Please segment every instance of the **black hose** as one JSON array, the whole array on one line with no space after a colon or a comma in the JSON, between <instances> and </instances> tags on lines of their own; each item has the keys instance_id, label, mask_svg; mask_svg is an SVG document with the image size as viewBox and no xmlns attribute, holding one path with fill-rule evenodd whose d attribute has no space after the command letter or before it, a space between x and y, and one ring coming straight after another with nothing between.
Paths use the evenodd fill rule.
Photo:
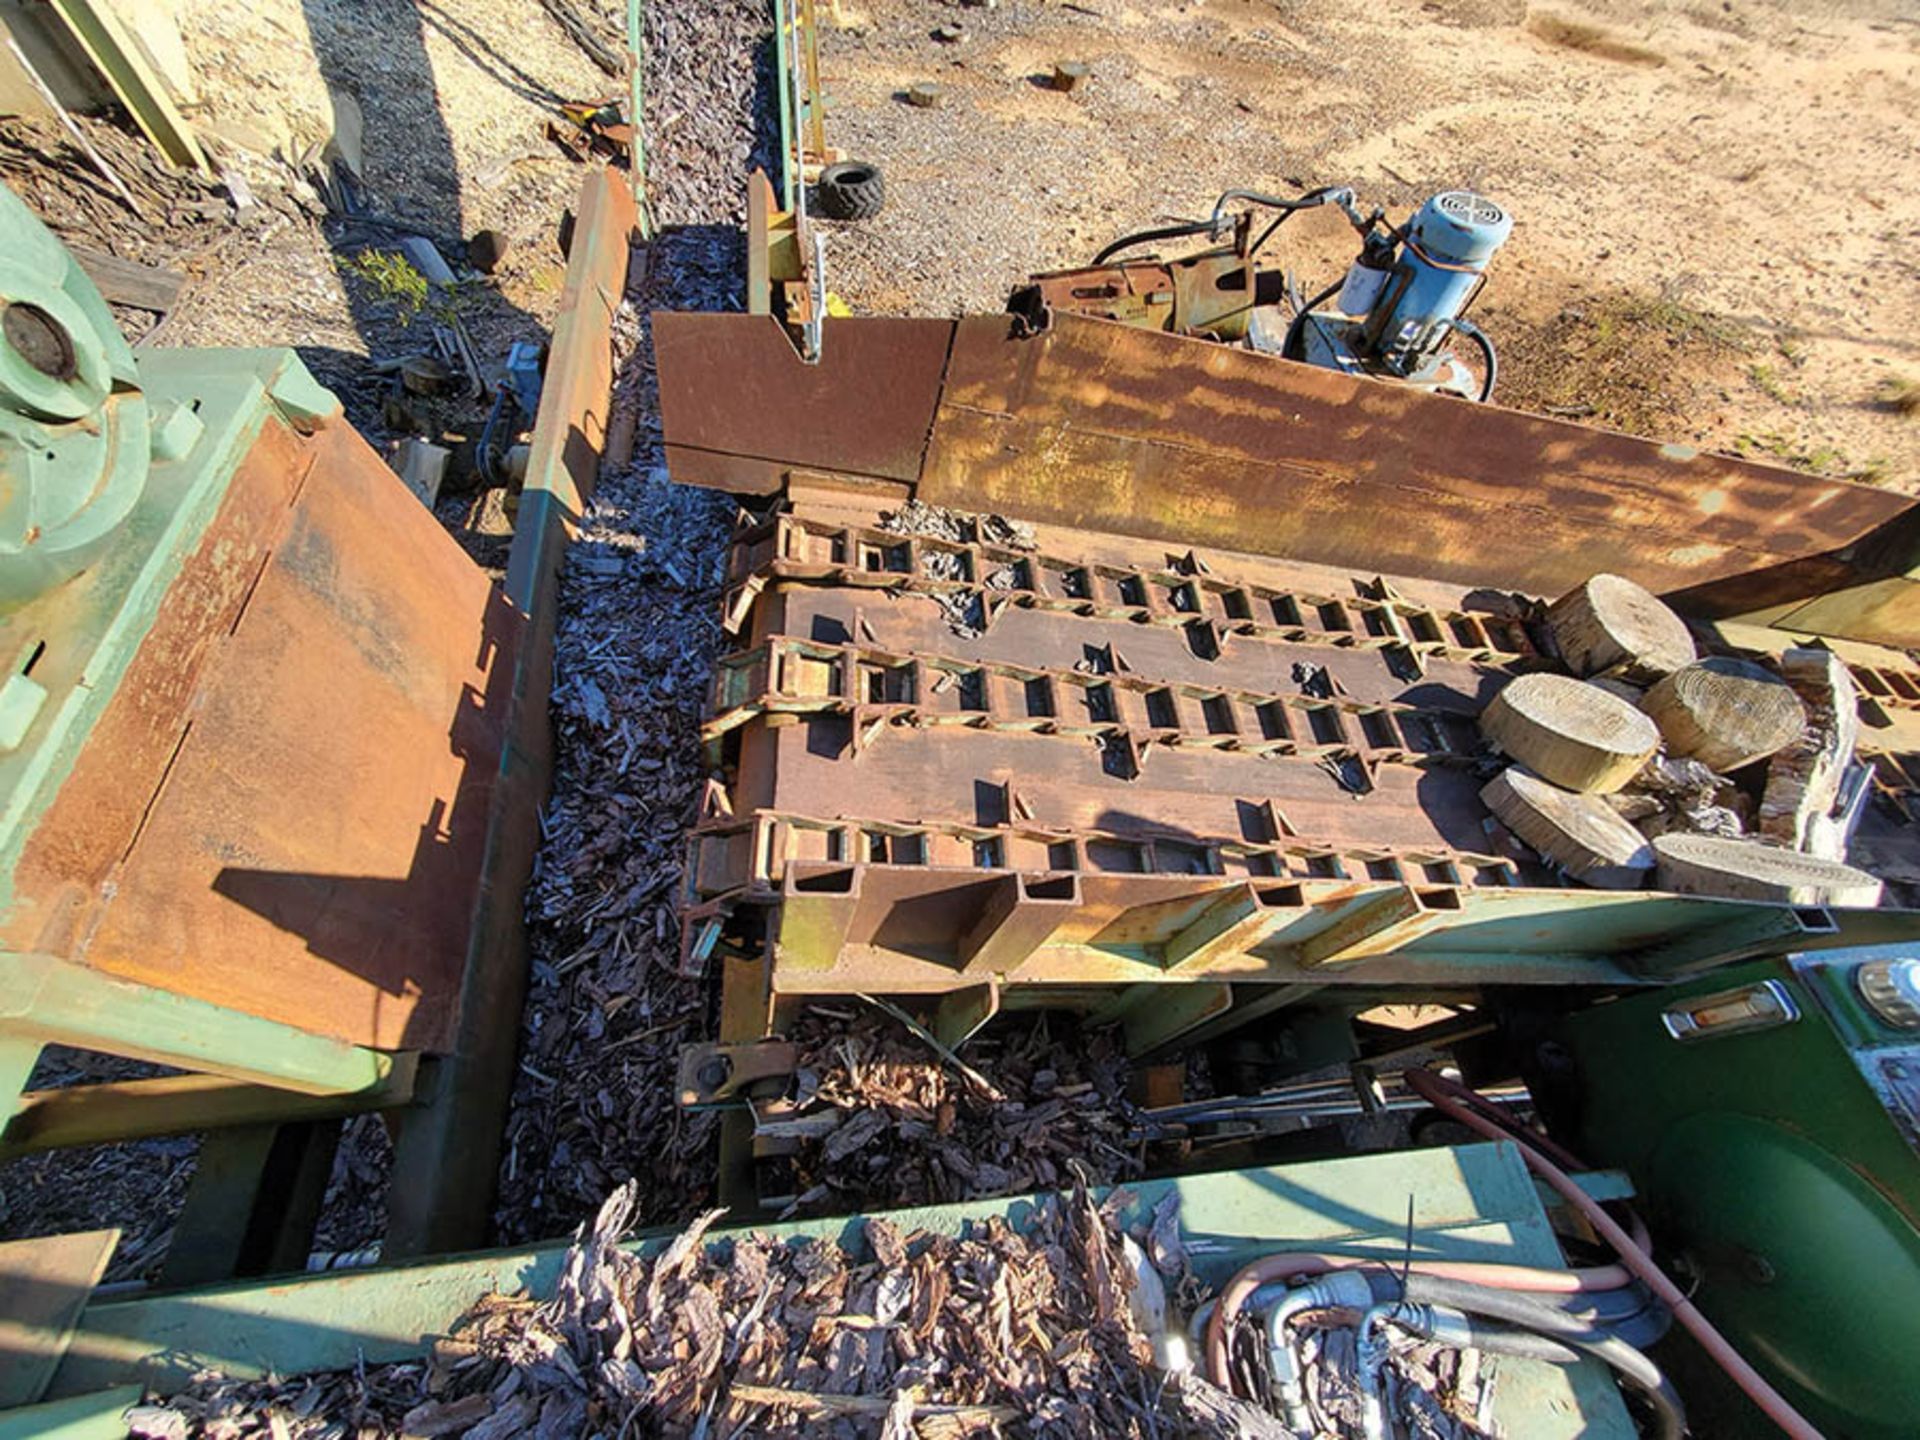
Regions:
<instances>
[{"instance_id":1,"label":"black hose","mask_svg":"<svg viewBox=\"0 0 1920 1440\"><path fill-rule=\"evenodd\" d=\"M1342 192L1344 187L1322 187L1313 189L1291 198L1274 196L1250 190L1238 189L1225 191L1216 202L1211 223L1217 226L1223 213L1231 202L1240 201L1289 213L1297 210L1313 208L1324 203L1329 196Z\"/></svg>"},{"instance_id":2,"label":"black hose","mask_svg":"<svg viewBox=\"0 0 1920 1440\"><path fill-rule=\"evenodd\" d=\"M1338 187L1322 187L1315 190L1307 192L1295 202L1283 202L1274 200L1269 197L1247 196L1259 203L1279 208L1280 212L1248 249L1249 258L1257 254L1285 222L1301 209L1314 208L1325 202L1325 197ZM1247 192L1229 192L1229 194L1244 194Z\"/></svg>"},{"instance_id":3,"label":"black hose","mask_svg":"<svg viewBox=\"0 0 1920 1440\"><path fill-rule=\"evenodd\" d=\"M1317 307L1338 293L1344 283L1344 276L1341 281L1334 283L1308 301L1306 305L1297 311L1284 336L1280 354L1283 358L1298 360L1304 359L1304 353L1297 344L1307 318Z\"/></svg>"},{"instance_id":4,"label":"black hose","mask_svg":"<svg viewBox=\"0 0 1920 1440\"><path fill-rule=\"evenodd\" d=\"M1179 238L1202 233L1214 233L1214 221L1187 222L1177 225L1141 231L1123 237L1111 243L1094 256L1091 264L1096 266L1105 263L1111 256L1135 245L1161 240Z\"/></svg>"},{"instance_id":5,"label":"black hose","mask_svg":"<svg viewBox=\"0 0 1920 1440\"><path fill-rule=\"evenodd\" d=\"M1464 319L1455 319L1452 328L1475 342L1482 352L1485 362L1485 376L1478 399L1479 404L1488 402L1494 390L1498 374L1498 359L1492 341L1471 322Z\"/></svg>"},{"instance_id":6,"label":"black hose","mask_svg":"<svg viewBox=\"0 0 1920 1440\"><path fill-rule=\"evenodd\" d=\"M1405 1296L1411 1302L1441 1305L1508 1323L1544 1335L1604 1362L1645 1396L1654 1409L1659 1440L1680 1440L1686 1429L1684 1408L1666 1377L1646 1354L1603 1328L1573 1317L1531 1295L1419 1274L1409 1274L1404 1284Z\"/></svg>"}]
</instances>

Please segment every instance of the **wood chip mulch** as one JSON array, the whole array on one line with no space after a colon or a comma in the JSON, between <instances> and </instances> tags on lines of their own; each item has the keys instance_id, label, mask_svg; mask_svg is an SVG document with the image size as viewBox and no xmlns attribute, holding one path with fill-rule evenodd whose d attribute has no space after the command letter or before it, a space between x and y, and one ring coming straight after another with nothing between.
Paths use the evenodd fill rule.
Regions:
<instances>
[{"instance_id":1,"label":"wood chip mulch","mask_svg":"<svg viewBox=\"0 0 1920 1440\"><path fill-rule=\"evenodd\" d=\"M1125 1092L1130 1069L1113 1030L1084 1027L1071 1018L1043 1013L996 1024L957 1055L945 1055L890 1015L849 1000L850 1009L816 1004L791 1029L800 1053L792 1126L805 1137L795 1158L797 1213L815 1213L922 1205L1054 1189L1076 1180L1103 1185L1140 1173L1142 1156L1128 1141L1135 1111Z\"/></svg>"},{"instance_id":2,"label":"wood chip mulch","mask_svg":"<svg viewBox=\"0 0 1920 1440\"><path fill-rule=\"evenodd\" d=\"M705 1234L720 1212L706 1213L651 1258L620 1246L636 1208L637 1189L619 1188L571 1247L551 1300L492 1295L476 1303L425 1360L289 1380L230 1380L208 1373L172 1399L151 1399L128 1417L133 1435L177 1440L269 1434L291 1440L400 1436L571 1440L575 1437L881 1437L885 1440L986 1435L1139 1439L1273 1433L1274 1421L1190 1377L1156 1373L1129 1292L1162 1282L1115 1223L1124 1194L1097 1206L1083 1189L1041 1204L1024 1234L995 1216L957 1236L905 1232L884 1217L865 1220L859 1257L826 1240L743 1235L711 1243Z\"/></svg>"}]
</instances>

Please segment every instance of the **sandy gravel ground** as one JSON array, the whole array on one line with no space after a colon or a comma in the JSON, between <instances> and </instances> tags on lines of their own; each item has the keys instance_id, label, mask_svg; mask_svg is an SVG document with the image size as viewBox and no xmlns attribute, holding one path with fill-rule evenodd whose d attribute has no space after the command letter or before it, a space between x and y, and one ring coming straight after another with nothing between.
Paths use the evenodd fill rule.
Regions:
<instances>
[{"instance_id":1,"label":"sandy gravel ground","mask_svg":"<svg viewBox=\"0 0 1920 1440\"><path fill-rule=\"evenodd\" d=\"M848 0L825 48L831 144L884 167L891 202L879 220L834 234L830 278L857 311L954 313L994 308L1028 271L1085 262L1111 237L1169 219L1204 214L1220 190L1348 183L1398 217L1435 190L1470 185L1499 199L1518 217L1477 316L1508 353L1505 404L1587 411L1599 422L1920 491L1920 423L1884 403L1889 382L1920 375L1920 13L1898 0L1696 0L1688 5L1619 0L1547 8L1513 0L1215 0L1181 5L1108 0L959 7L914 0ZM1322 212L1283 231L1310 290L1337 276L1354 247L1343 221ZM1043 88L1039 78L1065 58L1091 64L1091 82L1071 96ZM944 109L909 108L902 92L927 79L947 88ZM966 32L956 44L932 36L950 23Z\"/></svg>"}]
</instances>

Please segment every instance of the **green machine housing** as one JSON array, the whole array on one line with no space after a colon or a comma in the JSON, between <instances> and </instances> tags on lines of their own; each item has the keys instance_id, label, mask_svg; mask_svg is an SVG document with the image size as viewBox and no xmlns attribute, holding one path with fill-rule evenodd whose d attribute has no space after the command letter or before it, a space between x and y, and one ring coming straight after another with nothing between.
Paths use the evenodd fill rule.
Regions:
<instances>
[{"instance_id":1,"label":"green machine housing","mask_svg":"<svg viewBox=\"0 0 1920 1440\"><path fill-rule=\"evenodd\" d=\"M1698 1282L1694 1299L1719 1328L1830 1436L1882 1440L1914 1435L1920 1404L1920 1106L1920 946L1874 946L1764 959L1574 1014L1538 1052L1535 1088L1589 1160L1629 1170L1661 1246ZM1765 1428L1764 1420L1736 1408L1730 1424ZM1689 1399L1711 1377L1704 1367L1688 1386Z\"/></svg>"}]
</instances>

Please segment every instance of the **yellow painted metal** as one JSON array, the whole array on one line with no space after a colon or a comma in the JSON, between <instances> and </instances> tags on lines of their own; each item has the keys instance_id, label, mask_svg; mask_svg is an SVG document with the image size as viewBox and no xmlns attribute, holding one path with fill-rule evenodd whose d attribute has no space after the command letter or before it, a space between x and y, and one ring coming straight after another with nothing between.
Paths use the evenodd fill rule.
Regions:
<instances>
[{"instance_id":1,"label":"yellow painted metal","mask_svg":"<svg viewBox=\"0 0 1920 1440\"><path fill-rule=\"evenodd\" d=\"M135 38L104 0L50 0L52 7L151 140L174 165L210 173L210 167L190 125L174 103L164 81L150 69Z\"/></svg>"}]
</instances>

